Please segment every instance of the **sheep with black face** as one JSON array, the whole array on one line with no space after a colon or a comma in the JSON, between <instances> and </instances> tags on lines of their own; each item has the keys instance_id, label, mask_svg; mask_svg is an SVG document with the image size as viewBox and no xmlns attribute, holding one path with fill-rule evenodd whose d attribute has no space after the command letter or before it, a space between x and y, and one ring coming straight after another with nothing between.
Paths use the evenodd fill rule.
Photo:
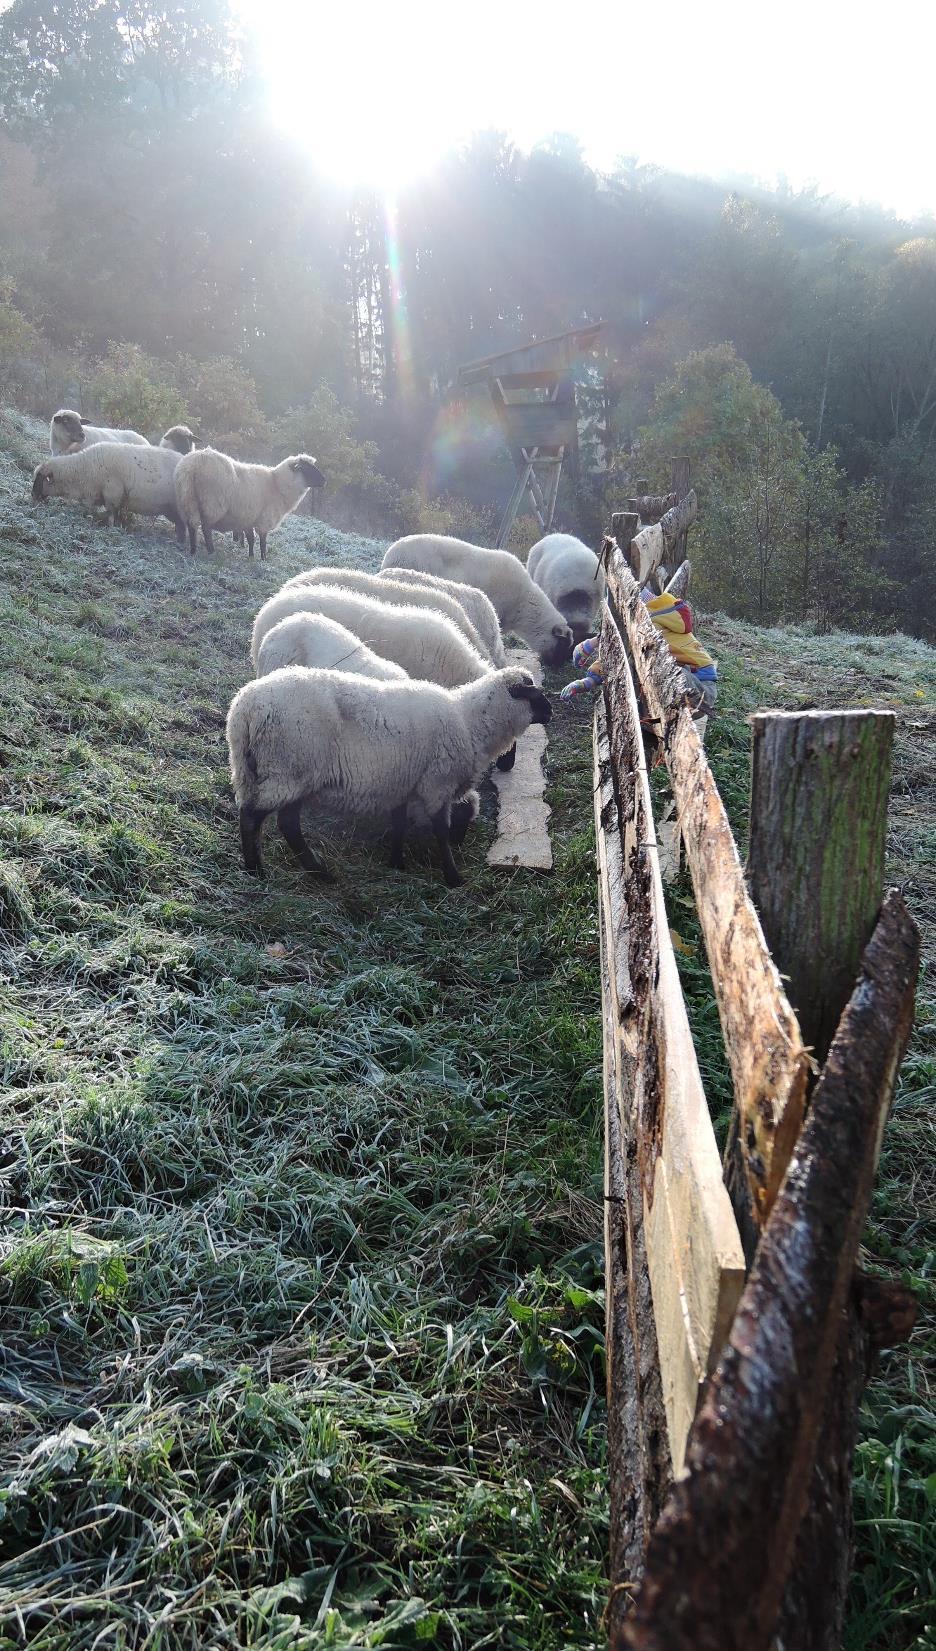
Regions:
<instances>
[{"instance_id":1,"label":"sheep with black face","mask_svg":"<svg viewBox=\"0 0 936 1651\"><path fill-rule=\"evenodd\" d=\"M211 448L202 448L183 456L176 471L176 496L178 512L188 530L190 551L195 555L199 525L208 551L213 552L213 530L246 534L249 554L253 557L254 535L258 536L261 559L265 558L268 534L299 504L311 487L323 487L326 481L314 458L304 454L294 455L273 466L237 461Z\"/></svg>"}]
</instances>

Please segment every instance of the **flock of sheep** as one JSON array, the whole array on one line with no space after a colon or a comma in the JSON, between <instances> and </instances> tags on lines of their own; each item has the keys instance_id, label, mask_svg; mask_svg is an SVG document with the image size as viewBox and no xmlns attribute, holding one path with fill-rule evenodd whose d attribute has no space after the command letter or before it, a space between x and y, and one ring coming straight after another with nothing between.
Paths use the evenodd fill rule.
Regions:
<instances>
[{"instance_id":1,"label":"flock of sheep","mask_svg":"<svg viewBox=\"0 0 936 1651\"><path fill-rule=\"evenodd\" d=\"M187 532L190 551L195 554L199 527L209 551L214 551L213 531L229 532L246 539L251 557L257 535L261 559L265 557L268 535L313 487L323 487L325 479L315 460L304 454L290 456L274 467L237 461L209 447L196 448L196 439L188 426L174 425L155 447L137 432L92 425L72 410L61 409L53 417L50 428L51 457L35 469L31 495L37 502L56 496L102 508L115 522L135 514L167 517L175 525L178 542L184 543Z\"/></svg>"},{"instance_id":2,"label":"flock of sheep","mask_svg":"<svg viewBox=\"0 0 936 1651\"><path fill-rule=\"evenodd\" d=\"M566 662L575 643L591 632L604 581L595 554L570 534L549 534L531 549L526 567L512 554L440 535L415 534L391 544L378 574L334 567L312 568L291 579L261 607L252 629L251 656L257 675L234 696L227 718L227 737L245 869L261 876L260 836L264 820L274 812L283 837L306 870L331 881L330 873L303 837L300 817L303 806L350 817L390 820L392 866L402 868L406 830L433 830L447 885L462 883L453 855L479 811L477 785L493 763L511 768L518 739L531 724L550 720L550 700L526 670L507 666L502 632L518 634L550 667ZM194 553L199 526L210 551L214 530L245 538L252 556L255 533L265 556L267 536L312 487L325 482L313 458L298 454L275 466L242 463L197 443L187 426L173 426L156 447L134 432L90 425L70 410L60 410L51 421L51 457L35 469L32 498L60 497L103 507L116 518L132 513L167 516Z\"/></svg>"}]
</instances>

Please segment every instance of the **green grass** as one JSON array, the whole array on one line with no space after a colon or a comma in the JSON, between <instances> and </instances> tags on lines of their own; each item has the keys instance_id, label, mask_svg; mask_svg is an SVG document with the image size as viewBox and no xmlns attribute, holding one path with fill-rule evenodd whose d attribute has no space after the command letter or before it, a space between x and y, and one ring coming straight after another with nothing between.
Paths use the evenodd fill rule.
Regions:
<instances>
[{"instance_id":1,"label":"green grass","mask_svg":"<svg viewBox=\"0 0 936 1651\"><path fill-rule=\"evenodd\" d=\"M889 822L888 878L902 888L922 931L924 962L917 993L917 1020L887 1128L861 1259L870 1271L908 1283L918 1302L918 1321L909 1345L884 1352L865 1397L854 1479L856 1553L843 1651L894 1651L906 1647L936 1647L936 1155L936 856L933 851L936 807L936 651L904 637L866 639L840 635L822 638L791 630L765 630L719 617L700 621L701 634L719 659L721 683L719 714L707 727L706 749L742 851L746 840L750 770L749 714L762 707L887 705L897 716ZM720 1139L730 1114L731 1086L710 979L688 878L684 872L669 894L670 920L694 953L677 955L702 1072Z\"/></svg>"},{"instance_id":2,"label":"green grass","mask_svg":"<svg viewBox=\"0 0 936 1651\"><path fill-rule=\"evenodd\" d=\"M6 1476L0 1498L0 1644L54 1647L591 1646L604 1602L607 1533L601 1340L600 1052L587 733L577 725L553 745L554 876L488 871L489 822L473 834L467 889L447 892L428 846L405 877L384 870L382 843L340 830L328 851L341 881L332 891L307 882L272 836L265 888L242 875L222 727L229 696L246 677L250 619L266 593L310 560L376 561L379 548L299 517L285 526L264 569L234 551L191 565L166 531L93 530L65 506L34 511L22 498L36 436L24 421L7 421L0 535L0 915L2 942L0 1175L6 1199L2 1272Z\"/></svg>"},{"instance_id":3,"label":"green grass","mask_svg":"<svg viewBox=\"0 0 936 1651\"><path fill-rule=\"evenodd\" d=\"M327 848L339 885L310 885L271 834L265 887L242 876L222 730L229 697L246 676L250 623L262 598L309 561L376 562L380 547L302 517L283 524L264 568L231 549L193 565L164 530L94 529L66 506L30 507L27 482L43 433L28 420L0 420L0 1029L4 1470L0 1502L0 1645L67 1651L248 1646L278 1651L332 1646L573 1648L600 1642L608 1524L601 1346L601 1055L588 711L557 715L549 732L554 875L488 871L491 803L466 852L469 887L447 892L429 847L415 850L407 876L386 872L380 842L340 829ZM924 1644L931 1576L933 1315L932 1014L924 1008L887 1136L864 1259L914 1281L922 1317L911 1348L886 1355L868 1398L856 1486L860 1539L847 1651ZM893 799L894 865L919 916L933 880L931 743L909 723L931 716L934 653L897 639L870 656L907 710ZM789 634L721 625L704 627L722 659L725 712L711 728L712 760L740 835L747 799L747 710L798 693ZM707 1087L716 1115L730 1099L714 1006L687 885L679 886L672 922L697 952L681 960ZM861 646L841 643L827 697L862 663ZM814 640L795 638L796 669L815 674Z\"/></svg>"}]
</instances>

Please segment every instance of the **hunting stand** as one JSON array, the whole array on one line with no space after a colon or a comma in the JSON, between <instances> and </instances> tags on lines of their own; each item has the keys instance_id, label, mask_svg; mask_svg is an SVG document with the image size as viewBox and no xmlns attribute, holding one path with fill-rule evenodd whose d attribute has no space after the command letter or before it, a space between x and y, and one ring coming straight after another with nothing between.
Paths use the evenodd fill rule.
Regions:
<instances>
[{"instance_id":1,"label":"hunting stand","mask_svg":"<svg viewBox=\"0 0 936 1651\"><path fill-rule=\"evenodd\" d=\"M495 545L503 548L525 497L543 532L548 532L553 520L563 459L568 451L576 449L578 431L573 366L593 344L604 324L599 323L471 362L459 369L458 384L465 388L487 384L518 476L500 523Z\"/></svg>"}]
</instances>

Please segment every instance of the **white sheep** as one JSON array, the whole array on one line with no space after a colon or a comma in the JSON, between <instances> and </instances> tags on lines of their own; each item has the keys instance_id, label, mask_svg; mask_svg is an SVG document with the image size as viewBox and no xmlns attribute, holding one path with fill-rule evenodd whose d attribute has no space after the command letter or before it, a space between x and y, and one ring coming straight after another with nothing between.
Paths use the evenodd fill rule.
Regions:
<instances>
[{"instance_id":1,"label":"white sheep","mask_svg":"<svg viewBox=\"0 0 936 1651\"><path fill-rule=\"evenodd\" d=\"M413 569L394 566L383 569L378 577L406 585L436 590L452 596L461 606L474 627L487 653L496 667L501 667L507 662L497 613L489 598L477 587Z\"/></svg>"},{"instance_id":2,"label":"white sheep","mask_svg":"<svg viewBox=\"0 0 936 1651\"><path fill-rule=\"evenodd\" d=\"M328 669L380 681L408 681L407 672L401 667L380 657L343 626L321 614L301 612L281 621L268 631L260 647L257 662L257 676L262 677L284 668L295 665L310 669ZM451 835L454 843L461 843L471 823L479 816L480 801L477 791L472 789L453 803ZM430 823L418 808L411 809L410 818L417 827L425 829Z\"/></svg>"},{"instance_id":3,"label":"white sheep","mask_svg":"<svg viewBox=\"0 0 936 1651\"><path fill-rule=\"evenodd\" d=\"M389 577L357 569L321 566L306 571L290 579L280 588L285 591L319 583L370 594L377 600L394 605L427 608L443 614L455 624L475 650L483 656L489 656L484 644L460 603L452 596L440 590L408 586Z\"/></svg>"},{"instance_id":4,"label":"white sheep","mask_svg":"<svg viewBox=\"0 0 936 1651\"><path fill-rule=\"evenodd\" d=\"M433 681L451 688L487 675L491 667L447 618L430 610L386 604L365 593L321 584L299 586L279 592L261 607L253 627L251 657L256 669L261 644L269 631L283 619L300 612L321 613L343 625L380 656L399 665L413 678Z\"/></svg>"},{"instance_id":5,"label":"white sheep","mask_svg":"<svg viewBox=\"0 0 936 1651\"><path fill-rule=\"evenodd\" d=\"M292 456L272 467L236 461L211 448L203 448L183 456L176 474L176 497L178 512L188 529L190 550L195 555L198 528L200 524L208 551L213 553L212 529L246 534L249 556L253 557L254 533L258 534L261 559L265 558L268 534L294 509L312 486L324 486L325 479L313 458L303 454Z\"/></svg>"},{"instance_id":6,"label":"white sheep","mask_svg":"<svg viewBox=\"0 0 936 1651\"><path fill-rule=\"evenodd\" d=\"M165 515L175 524L177 538L184 544L184 531L176 506L174 475L182 457L173 448L98 443L77 452L55 456L38 465L33 475L32 498L38 502L57 496L95 506L102 506L114 522L135 512L146 515Z\"/></svg>"},{"instance_id":7,"label":"white sheep","mask_svg":"<svg viewBox=\"0 0 936 1651\"><path fill-rule=\"evenodd\" d=\"M486 673L480 680L450 691L427 682L376 682L331 671L290 667L246 684L233 699L226 722L231 774L238 809L245 870L261 874L260 835L264 818L275 811L281 832L304 868L331 881L329 872L303 839L300 816L303 803L354 817L390 813L392 838L390 864L401 869L408 808L416 803L428 816L439 844L445 880L450 887L462 882L451 853L451 800L463 794L497 754L508 748L532 722L547 722L552 712L548 700L526 672L515 668Z\"/></svg>"},{"instance_id":8,"label":"white sheep","mask_svg":"<svg viewBox=\"0 0 936 1651\"><path fill-rule=\"evenodd\" d=\"M188 454L196 447L196 438L188 426L179 424L171 427L164 433L159 444L160 447L173 449L181 455Z\"/></svg>"},{"instance_id":9,"label":"white sheep","mask_svg":"<svg viewBox=\"0 0 936 1651\"><path fill-rule=\"evenodd\" d=\"M102 443L113 444L149 446L147 438L134 431L95 426L72 409L61 409L54 414L50 426L50 450L53 455L64 454Z\"/></svg>"},{"instance_id":10,"label":"white sheep","mask_svg":"<svg viewBox=\"0 0 936 1651\"><path fill-rule=\"evenodd\" d=\"M402 667L379 656L344 626L324 615L302 611L281 620L267 632L258 650L256 672L258 677L268 675L274 670L296 665L308 668L338 669L379 680L408 680L408 673Z\"/></svg>"},{"instance_id":11,"label":"white sheep","mask_svg":"<svg viewBox=\"0 0 936 1651\"><path fill-rule=\"evenodd\" d=\"M485 592L493 603L503 630L515 631L536 651L545 664L559 665L568 657L572 644L571 632L563 616L533 582L520 562L509 552L481 547L444 535L416 534L397 540L384 555L383 568L409 567L473 584Z\"/></svg>"},{"instance_id":12,"label":"white sheep","mask_svg":"<svg viewBox=\"0 0 936 1651\"><path fill-rule=\"evenodd\" d=\"M531 548L526 565L527 573L569 623L576 644L594 633L596 612L604 595L604 576L597 556L578 538L571 534L555 533L544 537Z\"/></svg>"}]
</instances>

